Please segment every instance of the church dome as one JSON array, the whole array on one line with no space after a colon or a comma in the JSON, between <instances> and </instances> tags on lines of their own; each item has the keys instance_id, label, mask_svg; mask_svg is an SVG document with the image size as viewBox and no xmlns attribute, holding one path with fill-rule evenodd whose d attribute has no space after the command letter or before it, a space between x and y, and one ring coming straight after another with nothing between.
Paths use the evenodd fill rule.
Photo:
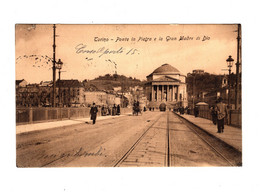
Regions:
<instances>
[{"instance_id":1,"label":"church dome","mask_svg":"<svg viewBox=\"0 0 260 192\"><path fill-rule=\"evenodd\" d=\"M180 73L180 71L174 67L168 64L163 64L163 65L154 70L152 74L158 74L156 73L160 74L167 73L167 74L172 73Z\"/></svg>"}]
</instances>

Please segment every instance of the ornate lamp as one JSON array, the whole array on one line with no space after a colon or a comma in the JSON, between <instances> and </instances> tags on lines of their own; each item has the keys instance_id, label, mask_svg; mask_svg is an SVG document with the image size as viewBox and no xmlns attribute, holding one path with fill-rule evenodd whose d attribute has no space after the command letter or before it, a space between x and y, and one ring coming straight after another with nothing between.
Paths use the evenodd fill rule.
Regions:
<instances>
[{"instance_id":1,"label":"ornate lamp","mask_svg":"<svg viewBox=\"0 0 260 192\"><path fill-rule=\"evenodd\" d=\"M229 69L229 74L228 89L228 107L230 104L230 81L231 77L230 79L231 69L233 65L234 60L231 55L230 55L226 61L227 62L227 66Z\"/></svg>"}]
</instances>

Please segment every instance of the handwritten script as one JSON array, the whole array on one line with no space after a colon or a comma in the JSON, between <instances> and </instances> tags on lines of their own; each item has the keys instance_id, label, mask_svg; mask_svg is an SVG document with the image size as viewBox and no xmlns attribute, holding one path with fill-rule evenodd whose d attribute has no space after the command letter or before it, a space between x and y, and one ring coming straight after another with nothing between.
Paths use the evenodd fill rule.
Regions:
<instances>
[{"instance_id":1,"label":"handwritten script","mask_svg":"<svg viewBox=\"0 0 260 192\"><path fill-rule=\"evenodd\" d=\"M75 47L77 55L78 54L97 54L99 58L105 55L117 55L121 54L130 55L139 54L139 52L138 50L133 48L127 49L123 47L121 47L115 50L114 49L110 49L105 47L101 47L97 49L88 49L86 44L80 43Z\"/></svg>"},{"instance_id":2,"label":"handwritten script","mask_svg":"<svg viewBox=\"0 0 260 192\"><path fill-rule=\"evenodd\" d=\"M84 58L88 61L92 61L94 60L92 56L96 55L99 59L100 58L106 55L106 56L119 55L129 55L127 56L135 55L139 55L141 51L136 48L123 47L124 43L129 43L129 45L137 43L159 42L164 42L168 43L173 42L190 42L195 41L200 42L198 41L204 42L208 41L211 39L208 35L196 36L183 35L177 36L173 36L167 35L169 36L160 37L162 36L154 37L148 37L144 36L134 37L97 37L97 36L93 38L93 42L88 44L80 43L75 46L75 50L76 54L84 54L93 55L89 57ZM121 42L120 46L117 48L109 48L105 46L107 42L112 42L116 44L120 43ZM88 45L92 45L93 43L97 44L102 43L102 44L103 45L98 48L92 48Z\"/></svg>"},{"instance_id":3,"label":"handwritten script","mask_svg":"<svg viewBox=\"0 0 260 192\"><path fill-rule=\"evenodd\" d=\"M104 150L101 146L98 151L94 152L88 152L84 150L83 150L82 146L80 149L75 152L66 152L59 154L45 154L39 157L38 159L44 158L42 159L56 158L73 157L80 157L97 156L102 156L105 149Z\"/></svg>"}]
</instances>

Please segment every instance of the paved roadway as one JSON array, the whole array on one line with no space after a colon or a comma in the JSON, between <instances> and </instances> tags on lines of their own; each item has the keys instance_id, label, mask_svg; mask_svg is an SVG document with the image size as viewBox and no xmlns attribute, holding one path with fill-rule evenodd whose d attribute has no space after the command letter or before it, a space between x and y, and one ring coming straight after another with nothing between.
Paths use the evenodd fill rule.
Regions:
<instances>
[{"instance_id":1,"label":"paved roadway","mask_svg":"<svg viewBox=\"0 0 260 192\"><path fill-rule=\"evenodd\" d=\"M88 123L68 126L60 128L17 134L17 167L111 167L115 165L120 166L202 166L228 166L227 163L196 136L177 116L170 112L151 112L147 111L141 116L133 116L131 115L119 117L115 119L108 119L99 121L94 125ZM132 150L125 156L124 156L129 149ZM136 142L142 135L142 139ZM167 159L168 152L170 158ZM130 148L136 144L132 149ZM167 146L170 146L168 150Z\"/></svg>"}]
</instances>

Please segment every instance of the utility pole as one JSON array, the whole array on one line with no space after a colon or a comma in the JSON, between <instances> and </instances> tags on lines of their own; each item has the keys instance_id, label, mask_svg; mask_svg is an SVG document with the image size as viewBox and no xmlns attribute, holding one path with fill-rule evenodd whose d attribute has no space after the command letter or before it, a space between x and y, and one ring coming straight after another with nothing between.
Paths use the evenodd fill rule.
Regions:
<instances>
[{"instance_id":1,"label":"utility pole","mask_svg":"<svg viewBox=\"0 0 260 192\"><path fill-rule=\"evenodd\" d=\"M236 72L236 82L235 99L235 108L237 111L239 104L239 78L240 74L239 70L241 63L240 56L241 58L241 24L238 24L238 29L237 33L238 31L237 42L237 55Z\"/></svg>"},{"instance_id":2,"label":"utility pole","mask_svg":"<svg viewBox=\"0 0 260 192\"><path fill-rule=\"evenodd\" d=\"M55 83L56 79L56 71L55 62L56 64L55 55L56 55L55 52L56 46L55 41L56 31L56 27L54 23L53 28L53 99L52 103L53 101L52 106L55 107L56 105L55 101L56 99L56 93L55 95L56 87L56 81Z\"/></svg>"}]
</instances>

